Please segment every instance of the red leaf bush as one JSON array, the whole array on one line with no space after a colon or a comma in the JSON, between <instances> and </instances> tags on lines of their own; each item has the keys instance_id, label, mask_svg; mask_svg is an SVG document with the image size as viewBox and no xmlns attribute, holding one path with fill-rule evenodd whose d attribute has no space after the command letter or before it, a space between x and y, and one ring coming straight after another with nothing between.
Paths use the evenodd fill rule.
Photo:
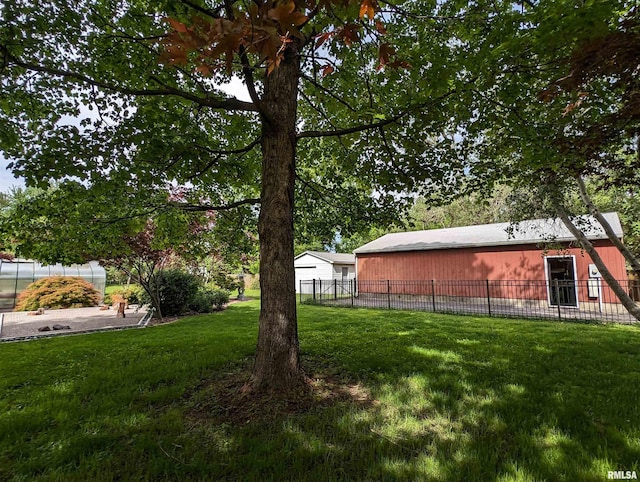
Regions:
<instances>
[{"instance_id":1,"label":"red leaf bush","mask_svg":"<svg viewBox=\"0 0 640 482\"><path fill-rule=\"evenodd\" d=\"M40 279L32 283L18 296L15 311L30 311L42 308L56 309L97 306L100 300L100 295L91 284L81 278L75 277L69 277L55 276Z\"/></svg>"}]
</instances>

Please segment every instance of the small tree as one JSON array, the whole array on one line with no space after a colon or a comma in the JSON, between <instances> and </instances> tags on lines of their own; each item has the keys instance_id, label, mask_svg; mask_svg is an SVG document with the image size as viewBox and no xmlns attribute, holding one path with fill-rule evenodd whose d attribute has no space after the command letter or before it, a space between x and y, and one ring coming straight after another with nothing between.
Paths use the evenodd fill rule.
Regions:
<instances>
[{"instance_id":1,"label":"small tree","mask_svg":"<svg viewBox=\"0 0 640 482\"><path fill-rule=\"evenodd\" d=\"M135 282L141 286L148 296L151 305L155 311L155 317L163 318L163 313L158 292L153 287L152 282L161 268L169 263L172 253L172 248L153 247L153 238L155 227L150 220L144 230L131 236L124 236L126 248L120 255L101 260L103 265L113 267L125 273Z\"/></svg>"}]
</instances>

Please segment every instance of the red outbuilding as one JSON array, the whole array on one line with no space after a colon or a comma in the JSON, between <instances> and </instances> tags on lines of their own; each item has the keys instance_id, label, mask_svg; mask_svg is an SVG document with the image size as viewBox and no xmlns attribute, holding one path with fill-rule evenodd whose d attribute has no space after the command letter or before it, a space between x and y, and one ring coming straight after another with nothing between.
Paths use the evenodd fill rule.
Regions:
<instances>
[{"instance_id":1,"label":"red outbuilding","mask_svg":"<svg viewBox=\"0 0 640 482\"><path fill-rule=\"evenodd\" d=\"M503 223L388 234L355 250L359 293L378 292L388 289L392 281L395 294L423 294L431 289L433 284L449 284L448 294L454 296L482 297L489 288L491 297L527 300L537 300L553 305L578 306L583 302L599 299L616 300L608 288L600 279L600 275L588 254L581 249L576 240L559 219L541 219L521 222L517 224ZM627 281L625 259L609 240L600 224L591 216L581 216L576 222L594 246L615 279ZM605 217L619 238L624 235L617 213L605 213Z\"/></svg>"}]
</instances>

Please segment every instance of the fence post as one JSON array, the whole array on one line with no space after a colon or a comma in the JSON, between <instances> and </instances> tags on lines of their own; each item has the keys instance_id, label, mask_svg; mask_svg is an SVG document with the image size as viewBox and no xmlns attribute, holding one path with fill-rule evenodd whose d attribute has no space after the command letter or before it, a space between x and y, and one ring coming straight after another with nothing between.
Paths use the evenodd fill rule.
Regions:
<instances>
[{"instance_id":1,"label":"fence post","mask_svg":"<svg viewBox=\"0 0 640 482\"><path fill-rule=\"evenodd\" d=\"M387 287L388 309L391 309L391 305L390 288L390 280L387 280Z\"/></svg>"},{"instance_id":2,"label":"fence post","mask_svg":"<svg viewBox=\"0 0 640 482\"><path fill-rule=\"evenodd\" d=\"M555 279L554 282L555 292L556 296L556 300L558 312L559 319L561 320L561 313L560 298L559 287L559 283L557 279Z\"/></svg>"},{"instance_id":3,"label":"fence post","mask_svg":"<svg viewBox=\"0 0 640 482\"><path fill-rule=\"evenodd\" d=\"M435 292L435 280L433 279L431 280L432 294L432 302L433 312L436 312Z\"/></svg>"},{"instance_id":4,"label":"fence post","mask_svg":"<svg viewBox=\"0 0 640 482\"><path fill-rule=\"evenodd\" d=\"M337 279L334 278L334 300L337 300Z\"/></svg>"},{"instance_id":5,"label":"fence post","mask_svg":"<svg viewBox=\"0 0 640 482\"><path fill-rule=\"evenodd\" d=\"M314 303L316 300L316 285L315 281L316 281L314 277L313 282L313 297Z\"/></svg>"},{"instance_id":6,"label":"fence post","mask_svg":"<svg viewBox=\"0 0 640 482\"><path fill-rule=\"evenodd\" d=\"M354 305L355 279L351 280L349 280L349 285L351 293L351 306L353 307Z\"/></svg>"},{"instance_id":7,"label":"fence post","mask_svg":"<svg viewBox=\"0 0 640 482\"><path fill-rule=\"evenodd\" d=\"M488 308L488 313L490 317L492 314L491 308L490 293L489 281L487 278L486 283L487 296Z\"/></svg>"},{"instance_id":8,"label":"fence post","mask_svg":"<svg viewBox=\"0 0 640 482\"><path fill-rule=\"evenodd\" d=\"M319 279L319 299L321 302L322 298L322 279Z\"/></svg>"}]
</instances>

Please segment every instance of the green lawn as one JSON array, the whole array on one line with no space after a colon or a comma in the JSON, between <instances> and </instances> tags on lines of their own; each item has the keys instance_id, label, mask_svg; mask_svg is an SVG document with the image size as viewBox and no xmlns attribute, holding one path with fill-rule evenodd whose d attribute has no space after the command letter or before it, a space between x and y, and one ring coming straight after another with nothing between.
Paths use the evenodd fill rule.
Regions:
<instances>
[{"instance_id":1,"label":"green lawn","mask_svg":"<svg viewBox=\"0 0 640 482\"><path fill-rule=\"evenodd\" d=\"M125 288L125 285L110 285L105 287L105 295L110 295L117 291L121 290Z\"/></svg>"},{"instance_id":2,"label":"green lawn","mask_svg":"<svg viewBox=\"0 0 640 482\"><path fill-rule=\"evenodd\" d=\"M196 421L187 415L204 406L215 412L223 409L198 389L204 381L236 368L255 350L259 301L232 305L225 312L188 318L153 328L0 344L0 480L419 480L503 481L512 480L607 480L607 470L640 470L640 331L633 327L567 324L414 313L299 306L300 335L305 364L315 373L352 381L371 397L370 403L344 402L315 408L309 413L238 426L227 423Z\"/></svg>"}]
</instances>

